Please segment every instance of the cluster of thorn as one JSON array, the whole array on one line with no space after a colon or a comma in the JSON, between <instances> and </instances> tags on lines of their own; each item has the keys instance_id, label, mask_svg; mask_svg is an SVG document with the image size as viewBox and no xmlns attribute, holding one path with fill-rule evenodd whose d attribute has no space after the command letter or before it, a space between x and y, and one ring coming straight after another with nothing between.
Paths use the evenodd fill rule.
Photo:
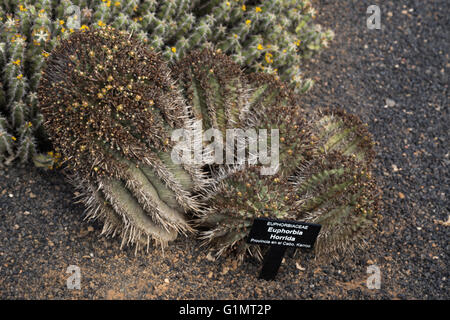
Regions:
<instances>
[{"instance_id":1,"label":"cluster of thorn","mask_svg":"<svg viewBox=\"0 0 450 320\"><path fill-rule=\"evenodd\" d=\"M106 27L96 30L76 31L58 45L49 55L38 90L39 108L45 119L44 125L57 153L62 154L66 172L72 182L80 191L81 201L87 205L87 218L103 220L105 234L120 234L124 244L136 244L136 250L143 245L148 247L152 240L163 246L177 237L178 233L193 232L184 213L188 211L200 211L202 207L194 193L200 191L208 179L198 165L175 164L171 160L171 152L174 146L171 137L173 130L191 127L190 109L177 87L171 70L160 54L149 49L128 32Z\"/></svg>"},{"instance_id":2,"label":"cluster of thorn","mask_svg":"<svg viewBox=\"0 0 450 320\"><path fill-rule=\"evenodd\" d=\"M327 45L333 36L331 30L323 30L313 22L316 12L309 0L294 1L286 0L260 1L236 0L225 1L175 0L162 1L156 0L52 0L4 0L0 5L0 115L4 124L0 127L0 165L19 159L23 162L33 159L36 165L45 167L54 160L44 153L36 155L48 139L41 125L43 118L37 107L36 91L41 77L41 71L50 52L59 42L78 30L84 32L109 26L133 33L149 47L162 53L166 60L174 62L182 58L193 49L216 47L249 70L270 73L292 85L300 93L313 85L311 79L303 79L301 67L302 62Z\"/></svg>"},{"instance_id":3,"label":"cluster of thorn","mask_svg":"<svg viewBox=\"0 0 450 320\"><path fill-rule=\"evenodd\" d=\"M261 128L279 128L279 169L274 175L264 176L260 174L261 165L247 166L240 168L221 168L216 176L214 184L206 195L208 211L199 219L199 223L207 229L201 234L205 244L211 245L216 251L217 257L225 252L233 252L241 260L247 252L261 259L261 248L257 246L249 246L245 240L249 233L253 219L261 217L318 223L323 226L317 242L315 250L318 257L326 259L338 257L340 253L346 253L363 244L364 230L375 225L380 203L380 191L372 174L372 164L374 156L373 141L367 127L359 118L340 109L321 108L312 110L303 108L299 103L298 97L273 77L260 74L253 74L246 77L252 92L256 92L249 103L246 120L240 125Z\"/></svg>"},{"instance_id":4,"label":"cluster of thorn","mask_svg":"<svg viewBox=\"0 0 450 320\"><path fill-rule=\"evenodd\" d=\"M43 73L38 93L42 113L46 121L45 125L51 139L58 142L55 146L55 150L65 155L74 170L80 170L83 175L112 173L111 167L112 159L105 159L103 150L105 147L122 153L129 159L142 159L142 154L149 154L154 150L167 151L171 143L167 126L178 128L183 126L184 120L183 108L177 107L168 67L160 60L160 56L146 48L138 41L124 32L117 32L107 27L96 31L76 32L68 39L64 40L52 53L48 59L48 66Z\"/></svg>"}]
</instances>

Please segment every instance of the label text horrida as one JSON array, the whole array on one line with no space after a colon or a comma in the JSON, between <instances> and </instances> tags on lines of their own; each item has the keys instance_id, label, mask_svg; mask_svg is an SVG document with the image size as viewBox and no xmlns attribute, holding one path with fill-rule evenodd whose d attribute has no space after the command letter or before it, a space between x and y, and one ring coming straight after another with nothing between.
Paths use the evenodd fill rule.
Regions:
<instances>
[{"instance_id":1,"label":"label text horrida","mask_svg":"<svg viewBox=\"0 0 450 320\"><path fill-rule=\"evenodd\" d=\"M275 234L271 234L270 236L270 240L278 240L291 241L295 241L295 237L289 236L279 236Z\"/></svg>"}]
</instances>

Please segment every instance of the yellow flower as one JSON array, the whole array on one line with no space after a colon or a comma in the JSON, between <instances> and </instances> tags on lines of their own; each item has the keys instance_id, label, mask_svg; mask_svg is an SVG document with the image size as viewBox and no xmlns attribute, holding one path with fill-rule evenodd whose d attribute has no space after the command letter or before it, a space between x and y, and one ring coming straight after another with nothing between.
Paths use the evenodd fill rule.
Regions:
<instances>
[{"instance_id":1,"label":"yellow flower","mask_svg":"<svg viewBox=\"0 0 450 320\"><path fill-rule=\"evenodd\" d=\"M23 38L20 34L16 34L11 38L11 42L14 43L16 40L21 39L26 40L26 38L24 35Z\"/></svg>"},{"instance_id":2,"label":"yellow flower","mask_svg":"<svg viewBox=\"0 0 450 320\"><path fill-rule=\"evenodd\" d=\"M60 20L59 23L61 25L63 25L65 22L62 20Z\"/></svg>"},{"instance_id":3,"label":"yellow flower","mask_svg":"<svg viewBox=\"0 0 450 320\"><path fill-rule=\"evenodd\" d=\"M13 136L11 137L13 141L14 141L18 140Z\"/></svg>"},{"instance_id":4,"label":"yellow flower","mask_svg":"<svg viewBox=\"0 0 450 320\"><path fill-rule=\"evenodd\" d=\"M255 10L257 13L262 11L263 10L259 7L256 7Z\"/></svg>"},{"instance_id":5,"label":"yellow flower","mask_svg":"<svg viewBox=\"0 0 450 320\"><path fill-rule=\"evenodd\" d=\"M263 50L264 49L263 45L259 44L258 43L257 49L259 50Z\"/></svg>"},{"instance_id":6,"label":"yellow flower","mask_svg":"<svg viewBox=\"0 0 450 320\"><path fill-rule=\"evenodd\" d=\"M299 46L301 42L301 40L298 40L295 42L296 46Z\"/></svg>"},{"instance_id":7,"label":"yellow flower","mask_svg":"<svg viewBox=\"0 0 450 320\"><path fill-rule=\"evenodd\" d=\"M16 78L19 80L23 78L23 74L19 74Z\"/></svg>"},{"instance_id":8,"label":"yellow flower","mask_svg":"<svg viewBox=\"0 0 450 320\"><path fill-rule=\"evenodd\" d=\"M230 6L230 2L227 1L226 4L228 6Z\"/></svg>"},{"instance_id":9,"label":"yellow flower","mask_svg":"<svg viewBox=\"0 0 450 320\"><path fill-rule=\"evenodd\" d=\"M119 6L121 5L120 1L116 1L114 4L114 6L118 7Z\"/></svg>"},{"instance_id":10,"label":"yellow flower","mask_svg":"<svg viewBox=\"0 0 450 320\"><path fill-rule=\"evenodd\" d=\"M101 21L98 21L98 25L101 27L107 26L106 25L103 21L99 20Z\"/></svg>"},{"instance_id":11,"label":"yellow flower","mask_svg":"<svg viewBox=\"0 0 450 320\"><path fill-rule=\"evenodd\" d=\"M89 28L87 25L82 25L80 28L80 30L84 31L83 32L90 29Z\"/></svg>"},{"instance_id":12,"label":"yellow flower","mask_svg":"<svg viewBox=\"0 0 450 320\"><path fill-rule=\"evenodd\" d=\"M20 59L15 60L17 61L13 61L13 64L18 65L20 65L21 61Z\"/></svg>"},{"instance_id":13,"label":"yellow flower","mask_svg":"<svg viewBox=\"0 0 450 320\"><path fill-rule=\"evenodd\" d=\"M244 11L246 11L246 6L244 5L242 5L241 9Z\"/></svg>"},{"instance_id":14,"label":"yellow flower","mask_svg":"<svg viewBox=\"0 0 450 320\"><path fill-rule=\"evenodd\" d=\"M44 57L48 57L50 54L49 53L44 51L43 53L42 51L42 54Z\"/></svg>"},{"instance_id":15,"label":"yellow flower","mask_svg":"<svg viewBox=\"0 0 450 320\"><path fill-rule=\"evenodd\" d=\"M172 47L171 50L173 53L176 53L176 47Z\"/></svg>"},{"instance_id":16,"label":"yellow flower","mask_svg":"<svg viewBox=\"0 0 450 320\"><path fill-rule=\"evenodd\" d=\"M27 11L27 8L22 5L19 5L19 10L23 12L23 11Z\"/></svg>"},{"instance_id":17,"label":"yellow flower","mask_svg":"<svg viewBox=\"0 0 450 320\"><path fill-rule=\"evenodd\" d=\"M272 54L268 52L267 54L266 52L265 59L268 64L274 63L273 62L273 57L272 59L273 55Z\"/></svg>"},{"instance_id":18,"label":"yellow flower","mask_svg":"<svg viewBox=\"0 0 450 320\"><path fill-rule=\"evenodd\" d=\"M251 24L251 20L247 20L245 21L246 25L250 25Z\"/></svg>"}]
</instances>

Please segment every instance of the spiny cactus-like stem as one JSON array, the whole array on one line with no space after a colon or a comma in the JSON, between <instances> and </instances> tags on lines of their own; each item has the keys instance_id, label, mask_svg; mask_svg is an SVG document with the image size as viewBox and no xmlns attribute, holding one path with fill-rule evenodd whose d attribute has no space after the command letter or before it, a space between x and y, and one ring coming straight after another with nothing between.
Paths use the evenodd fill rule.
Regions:
<instances>
[{"instance_id":1,"label":"spiny cactus-like stem","mask_svg":"<svg viewBox=\"0 0 450 320\"><path fill-rule=\"evenodd\" d=\"M194 52L176 64L172 69L177 72L180 85L186 99L191 106L194 118L202 121L204 129L214 128L219 129L224 137L226 133L226 129L241 127L240 123L249 108L249 88L241 68L228 57L216 51L205 49L203 50Z\"/></svg>"},{"instance_id":2,"label":"spiny cactus-like stem","mask_svg":"<svg viewBox=\"0 0 450 320\"><path fill-rule=\"evenodd\" d=\"M265 217L287 220L308 221L322 224L323 228L316 244L316 255L322 258L334 257L339 252L351 251L354 246L359 244L359 240L364 229L372 225L378 209L379 199L379 191L372 175L373 143L367 129L357 117L349 115L341 110L322 109L318 110L305 110L296 104L296 99L282 84L272 77L264 75L253 74L248 77L248 83L252 89L249 101L249 110L243 126L262 128L278 128L280 132L280 170L273 176L262 176L258 165L223 170L217 181L206 194L207 207L211 208L206 214L200 217L199 224L207 229L202 234L202 239L213 247L218 255L232 250L240 260L244 257L245 251L261 258L260 247L247 245L245 241L254 218Z\"/></svg>"},{"instance_id":3,"label":"spiny cactus-like stem","mask_svg":"<svg viewBox=\"0 0 450 320\"><path fill-rule=\"evenodd\" d=\"M316 251L320 256L335 255L353 249L360 239L364 228L371 226L379 208L379 199L380 193L373 178L370 165L357 161L354 157L343 155L337 151L332 151L321 155L313 161L301 166L294 179L295 203L292 207L300 213L303 220L320 224L323 226L316 245Z\"/></svg>"},{"instance_id":4,"label":"spiny cactus-like stem","mask_svg":"<svg viewBox=\"0 0 450 320\"><path fill-rule=\"evenodd\" d=\"M320 108L313 111L311 115L314 123L314 132L321 142L320 151L324 153L332 151L337 151L347 156L354 156L360 162L369 164L373 161L374 155L373 147L374 143L371 134L368 132L366 124L362 123L360 119L354 115L348 114L345 110L341 109Z\"/></svg>"},{"instance_id":5,"label":"spiny cactus-like stem","mask_svg":"<svg viewBox=\"0 0 450 320\"><path fill-rule=\"evenodd\" d=\"M52 51L43 74L38 92L41 111L46 119L45 126L55 146L56 151L62 153L71 172L82 180L82 185L88 185L90 191L85 194L84 201L89 209L88 216L93 218L98 217L105 220L105 231L121 228L125 243L141 243L143 238L147 244L151 238L162 245L175 239L178 232L192 232L185 215L188 210L201 210L201 205L193 193L202 189L207 180L199 166L173 163L170 155L173 145L170 138L173 130L191 126L188 109L170 74L170 70L157 53L148 50L134 36L107 28L94 31L76 32Z\"/></svg>"},{"instance_id":6,"label":"spiny cactus-like stem","mask_svg":"<svg viewBox=\"0 0 450 320\"><path fill-rule=\"evenodd\" d=\"M14 158L13 147L12 145L13 141L13 137L8 133L7 129L8 123L6 119L2 117L0 117L0 166L4 165L2 164L11 162Z\"/></svg>"}]
</instances>

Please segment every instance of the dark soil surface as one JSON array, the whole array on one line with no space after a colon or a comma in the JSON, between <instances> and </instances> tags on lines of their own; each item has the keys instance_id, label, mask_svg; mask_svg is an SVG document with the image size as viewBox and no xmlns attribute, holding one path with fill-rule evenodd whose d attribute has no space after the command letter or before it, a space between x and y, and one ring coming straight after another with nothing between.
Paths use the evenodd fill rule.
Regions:
<instances>
[{"instance_id":1,"label":"dark soil surface","mask_svg":"<svg viewBox=\"0 0 450 320\"><path fill-rule=\"evenodd\" d=\"M316 85L303 99L307 106L341 106L364 118L378 143L377 171L384 194L383 218L377 227L377 231L367 235L368 248L329 264L319 263L306 255L300 264L287 255L276 281L268 282L256 279L261 265L250 259L240 266L225 258L215 262L207 260L207 252L199 248L196 240L180 238L163 253L158 249L151 249L149 253L135 256L132 248L120 249L120 240L100 237L100 225L83 220L83 206L73 202L74 190L58 171L47 172L17 165L1 172L0 177L0 298L5 299L241 299L449 299L449 204L448 200L449 180L449 132L448 93L449 74L450 4L449 0L411 1L375 1L382 10L382 30L369 30L366 25L366 10L374 1L322 1L316 3L319 23L336 31L336 37L329 48L306 66L307 74L316 80ZM81 290L69 290L66 286L68 265L78 265L81 271ZM367 289L367 267L376 264L381 271L381 289Z\"/></svg>"}]
</instances>

